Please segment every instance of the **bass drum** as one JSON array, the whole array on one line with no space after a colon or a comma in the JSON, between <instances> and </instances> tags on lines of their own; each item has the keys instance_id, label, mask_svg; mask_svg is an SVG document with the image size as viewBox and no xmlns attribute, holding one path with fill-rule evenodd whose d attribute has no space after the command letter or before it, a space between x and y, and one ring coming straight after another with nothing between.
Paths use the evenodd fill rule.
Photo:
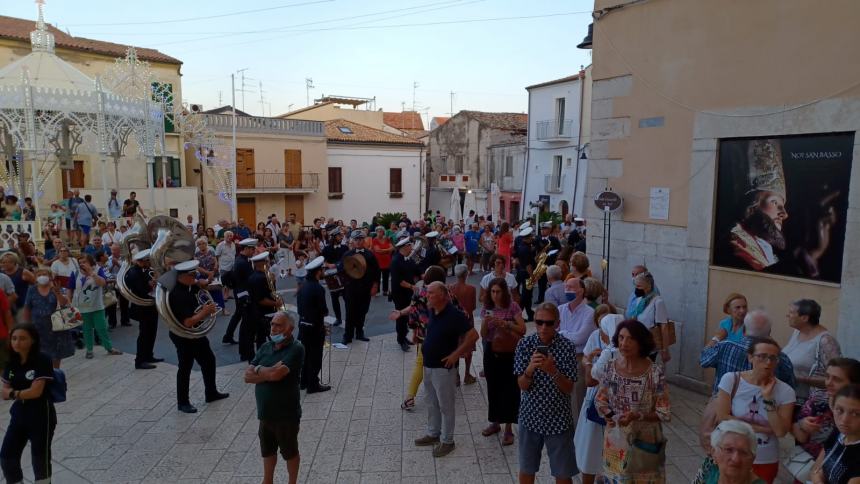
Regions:
<instances>
[{"instance_id":1,"label":"bass drum","mask_svg":"<svg viewBox=\"0 0 860 484\"><path fill-rule=\"evenodd\" d=\"M336 292L340 291L344 288L345 282L341 274L339 274L337 269L330 269L324 272L324 278L326 287L332 292Z\"/></svg>"}]
</instances>

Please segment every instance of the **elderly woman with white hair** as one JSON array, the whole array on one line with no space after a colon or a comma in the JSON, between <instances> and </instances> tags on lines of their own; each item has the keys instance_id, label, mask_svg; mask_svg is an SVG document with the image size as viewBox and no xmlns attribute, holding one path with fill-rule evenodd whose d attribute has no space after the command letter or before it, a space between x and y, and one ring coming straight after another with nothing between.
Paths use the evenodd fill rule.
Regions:
<instances>
[{"instance_id":1,"label":"elderly woman with white hair","mask_svg":"<svg viewBox=\"0 0 860 484\"><path fill-rule=\"evenodd\" d=\"M757 436L750 424L737 420L727 420L720 423L710 435L713 458L713 461L708 460L708 465L702 468L694 480L693 484L766 484L764 480L755 475L753 471L753 464L757 451Z\"/></svg>"},{"instance_id":2,"label":"elderly woman with white hair","mask_svg":"<svg viewBox=\"0 0 860 484\"><path fill-rule=\"evenodd\" d=\"M612 354L618 350L612 344L612 338L619 322L623 320L623 316L611 313L609 305L600 305L595 312L604 314L599 320L599 329L594 330L590 335L584 347L583 354L584 375L587 389L583 405L581 406L574 436L574 443L577 465L582 475L582 484L593 484L596 475L601 473L603 462L603 441L605 420L597 414L593 401L597 392L599 380L605 371L605 366L610 360Z\"/></svg>"}]
</instances>

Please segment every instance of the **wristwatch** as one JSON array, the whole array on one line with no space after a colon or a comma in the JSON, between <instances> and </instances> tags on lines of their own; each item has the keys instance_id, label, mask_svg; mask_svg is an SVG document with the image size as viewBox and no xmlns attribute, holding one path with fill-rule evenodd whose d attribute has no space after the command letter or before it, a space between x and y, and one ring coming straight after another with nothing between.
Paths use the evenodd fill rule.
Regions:
<instances>
[{"instance_id":1,"label":"wristwatch","mask_svg":"<svg viewBox=\"0 0 860 484\"><path fill-rule=\"evenodd\" d=\"M261 365L258 365L254 367L254 373L258 375L262 367Z\"/></svg>"},{"instance_id":2,"label":"wristwatch","mask_svg":"<svg viewBox=\"0 0 860 484\"><path fill-rule=\"evenodd\" d=\"M775 400L771 399L762 399L762 403L764 404L766 411L770 412L775 411L776 411L776 404Z\"/></svg>"}]
</instances>

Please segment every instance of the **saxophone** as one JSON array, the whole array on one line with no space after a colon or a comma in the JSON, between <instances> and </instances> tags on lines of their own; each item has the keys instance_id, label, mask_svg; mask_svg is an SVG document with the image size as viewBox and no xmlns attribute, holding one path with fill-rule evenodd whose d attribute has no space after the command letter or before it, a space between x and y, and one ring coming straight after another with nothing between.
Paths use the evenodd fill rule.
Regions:
<instances>
[{"instance_id":1,"label":"saxophone","mask_svg":"<svg viewBox=\"0 0 860 484\"><path fill-rule=\"evenodd\" d=\"M549 255L548 253L550 245L548 243L538 255L536 259L536 264L532 273L526 281L525 284L527 289L531 291L534 287L546 272L547 268L546 261Z\"/></svg>"}]
</instances>

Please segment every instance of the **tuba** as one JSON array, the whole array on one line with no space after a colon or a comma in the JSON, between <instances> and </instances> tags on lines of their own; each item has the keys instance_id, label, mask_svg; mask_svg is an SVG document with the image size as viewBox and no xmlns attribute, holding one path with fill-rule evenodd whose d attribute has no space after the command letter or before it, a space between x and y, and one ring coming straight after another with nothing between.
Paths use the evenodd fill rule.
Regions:
<instances>
[{"instance_id":1,"label":"tuba","mask_svg":"<svg viewBox=\"0 0 860 484\"><path fill-rule=\"evenodd\" d=\"M214 328L218 312L213 314L193 327L187 327L175 317L168 303L170 291L174 289L176 282L174 278L166 277L176 263L187 261L194 257L195 245L193 236L185 224L168 216L155 216L147 224L146 231L152 243L150 258L152 268L158 280L155 290L155 307L161 317L167 325L170 332L185 338L198 338L203 337ZM205 305L213 302L213 298L207 290L201 289L198 293L198 311Z\"/></svg>"},{"instance_id":2,"label":"tuba","mask_svg":"<svg viewBox=\"0 0 860 484\"><path fill-rule=\"evenodd\" d=\"M136 252L150 248L151 244L147 230L147 223L143 216L137 214L133 225L126 233L120 243L122 262L116 277L116 287L125 298L132 303L139 306L152 306L155 302L151 299L147 299L141 298L134 294L128 287L126 281L127 273L131 266L131 261L132 257Z\"/></svg>"},{"instance_id":3,"label":"tuba","mask_svg":"<svg viewBox=\"0 0 860 484\"><path fill-rule=\"evenodd\" d=\"M416 235L413 239L412 243L413 247L410 253L406 258L411 261L420 266L420 265L424 258L426 253L426 248L427 240L424 236Z\"/></svg>"}]
</instances>

